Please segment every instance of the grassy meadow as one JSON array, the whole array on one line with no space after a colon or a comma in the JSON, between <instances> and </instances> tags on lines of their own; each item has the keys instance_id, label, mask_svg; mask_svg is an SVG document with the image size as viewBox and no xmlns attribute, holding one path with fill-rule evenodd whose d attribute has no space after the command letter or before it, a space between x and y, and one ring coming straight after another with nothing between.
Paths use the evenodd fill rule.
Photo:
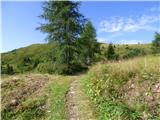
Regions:
<instances>
[{"instance_id":1,"label":"grassy meadow","mask_svg":"<svg viewBox=\"0 0 160 120\"><path fill-rule=\"evenodd\" d=\"M150 44L124 45L114 45L115 51L119 56L119 60L107 60L105 56L108 45L106 44L101 44L101 52L96 55L96 62L92 66L88 67L88 72L83 72L83 79L81 79L80 75L58 75L53 72L51 68L56 69L52 64L51 66L49 62L54 56L54 51L52 51L54 44L37 44L11 51L7 53L2 53L2 69L4 69L6 64L12 65L15 73L12 75L2 74L1 94L2 100L1 115L3 120L31 120L29 119L38 120L65 120L69 119L69 115L66 100L66 95L69 90L71 82L74 80L79 79L83 85L84 92L80 94L88 96L90 103L93 103L93 110L97 117L97 119L104 120L160 120L160 108L159 104L160 98L160 55L151 55L152 52L150 48ZM29 58L29 61L21 68L19 67L23 62L25 58ZM84 106L85 104L79 100L80 106ZM78 99L80 100L84 98L88 101L86 97L82 96ZM85 113L85 110L80 112Z\"/></svg>"},{"instance_id":2,"label":"grassy meadow","mask_svg":"<svg viewBox=\"0 0 160 120\"><path fill-rule=\"evenodd\" d=\"M123 61L104 63L105 64L99 63L95 65L91 68L83 81L85 90L90 97L94 104L98 107L99 117L97 117L101 120L140 120L160 120L160 108L159 104L160 98L160 56L146 56L144 57L140 57L127 60L121 60Z\"/></svg>"},{"instance_id":3,"label":"grassy meadow","mask_svg":"<svg viewBox=\"0 0 160 120\"><path fill-rule=\"evenodd\" d=\"M2 76L2 81L1 90L2 94L1 96L2 98L1 103L2 101L1 112L1 116L3 120L33 120L59 120L66 119L68 118L66 109L65 104L65 95L69 87L70 82L72 77L66 76L51 75L45 74L19 74L21 75L6 76Z\"/></svg>"},{"instance_id":4,"label":"grassy meadow","mask_svg":"<svg viewBox=\"0 0 160 120\"><path fill-rule=\"evenodd\" d=\"M56 69L58 72L58 69L63 68L63 65L54 65L55 54L56 48L56 44L35 44L22 48L16 49L2 54L1 60L2 62L1 66L2 74L6 74L7 65L12 66L13 68L13 72L14 74L27 73L48 73L52 74L55 73ZM125 59L132 58L138 56L142 56L147 55L152 53L151 46L150 44L137 44L135 45L114 45L115 52L118 56L118 59ZM99 43L100 45L100 52L98 53L96 53L95 61L98 62L104 60L102 61L106 61L106 55L108 44L103 44Z\"/></svg>"}]
</instances>

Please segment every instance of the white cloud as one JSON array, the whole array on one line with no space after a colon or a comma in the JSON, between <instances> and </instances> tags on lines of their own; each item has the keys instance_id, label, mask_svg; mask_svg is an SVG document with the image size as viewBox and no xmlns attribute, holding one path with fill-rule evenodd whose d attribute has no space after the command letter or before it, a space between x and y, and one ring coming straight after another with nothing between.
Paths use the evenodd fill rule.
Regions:
<instances>
[{"instance_id":1,"label":"white cloud","mask_svg":"<svg viewBox=\"0 0 160 120\"><path fill-rule=\"evenodd\" d=\"M156 5L158 6L155 6L147 10L147 11L152 12L156 12L160 11L160 5Z\"/></svg>"},{"instance_id":2,"label":"white cloud","mask_svg":"<svg viewBox=\"0 0 160 120\"><path fill-rule=\"evenodd\" d=\"M124 22L123 23L123 19L121 17L120 19L112 18L112 20L111 21L107 21L105 20L100 23L100 28L101 28L99 32L116 32L121 30Z\"/></svg>"},{"instance_id":3,"label":"white cloud","mask_svg":"<svg viewBox=\"0 0 160 120\"><path fill-rule=\"evenodd\" d=\"M140 44L138 43L142 44L143 42L143 40L119 40L118 42L118 40L112 43L119 44ZM98 42L105 43L109 43L111 42L107 39L102 37L97 37Z\"/></svg>"},{"instance_id":4,"label":"white cloud","mask_svg":"<svg viewBox=\"0 0 160 120\"><path fill-rule=\"evenodd\" d=\"M117 43L119 44L138 44L138 43L142 44L143 42L143 40L122 40Z\"/></svg>"},{"instance_id":5,"label":"white cloud","mask_svg":"<svg viewBox=\"0 0 160 120\"><path fill-rule=\"evenodd\" d=\"M125 32L134 32L140 30L144 30L151 31L156 30L155 26L152 25L156 23L156 22L160 22L160 14L159 16L155 15L149 15L151 16L144 14L143 15L139 17L136 19L131 17L127 18L121 17L115 17L109 20L104 20L101 22L100 22L98 31L99 33L102 32L110 32L108 33L116 32L120 32L118 31Z\"/></svg>"},{"instance_id":6,"label":"white cloud","mask_svg":"<svg viewBox=\"0 0 160 120\"><path fill-rule=\"evenodd\" d=\"M97 40L102 43L106 43L107 41L107 39L101 37L97 37Z\"/></svg>"}]
</instances>

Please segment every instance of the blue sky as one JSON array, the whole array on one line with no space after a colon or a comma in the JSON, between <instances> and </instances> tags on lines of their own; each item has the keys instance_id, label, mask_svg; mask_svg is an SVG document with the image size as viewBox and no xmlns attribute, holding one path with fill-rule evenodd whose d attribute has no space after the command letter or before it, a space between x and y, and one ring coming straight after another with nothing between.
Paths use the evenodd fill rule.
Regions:
<instances>
[{"instance_id":1,"label":"blue sky","mask_svg":"<svg viewBox=\"0 0 160 120\"><path fill-rule=\"evenodd\" d=\"M142 43L149 43L154 39L154 35L155 31L160 31L160 2L115 2L99 1L101 2L95 1L82 2L80 8L80 12L86 17L91 20L97 32L97 37L98 41L103 42L109 43L110 42L114 43L127 44L134 44L139 42ZM42 13L42 1L28 2L5 2L3 1L1 6L2 14L2 52L10 51L11 50L22 47L37 43L45 43L46 34L44 34L38 31L34 29L39 26L39 23L45 22L37 17Z\"/></svg>"}]
</instances>

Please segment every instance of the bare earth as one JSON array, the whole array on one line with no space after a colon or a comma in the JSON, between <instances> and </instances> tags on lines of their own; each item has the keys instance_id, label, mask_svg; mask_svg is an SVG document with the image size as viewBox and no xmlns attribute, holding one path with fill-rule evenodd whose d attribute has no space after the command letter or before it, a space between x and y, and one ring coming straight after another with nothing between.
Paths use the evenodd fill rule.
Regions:
<instances>
[{"instance_id":1,"label":"bare earth","mask_svg":"<svg viewBox=\"0 0 160 120\"><path fill-rule=\"evenodd\" d=\"M69 116L69 120L96 120L96 119L93 106L91 104L88 98L85 94L82 88L82 86L81 82L79 78L77 80L77 78L71 82L70 87L70 88L66 97L67 107Z\"/></svg>"}]
</instances>

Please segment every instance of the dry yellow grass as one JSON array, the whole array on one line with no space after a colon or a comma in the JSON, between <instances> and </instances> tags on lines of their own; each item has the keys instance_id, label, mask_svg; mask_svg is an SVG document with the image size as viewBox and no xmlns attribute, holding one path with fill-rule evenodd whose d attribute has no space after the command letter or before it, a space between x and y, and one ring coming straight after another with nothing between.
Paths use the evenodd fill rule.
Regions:
<instances>
[{"instance_id":1,"label":"dry yellow grass","mask_svg":"<svg viewBox=\"0 0 160 120\"><path fill-rule=\"evenodd\" d=\"M160 56L145 56L127 60L111 62L102 64L103 63L99 63L91 68L86 79L86 87L88 90L88 92L92 99L96 102L97 106L100 106L101 115L100 116L101 118L110 119L116 119L116 116L120 116L120 120L123 120L127 118L127 120L140 119L152 119L159 120L160 118L159 113L160 115L160 102L159 104L160 98ZM125 110L128 109L128 112ZM123 114L121 117L121 113Z\"/></svg>"}]
</instances>

